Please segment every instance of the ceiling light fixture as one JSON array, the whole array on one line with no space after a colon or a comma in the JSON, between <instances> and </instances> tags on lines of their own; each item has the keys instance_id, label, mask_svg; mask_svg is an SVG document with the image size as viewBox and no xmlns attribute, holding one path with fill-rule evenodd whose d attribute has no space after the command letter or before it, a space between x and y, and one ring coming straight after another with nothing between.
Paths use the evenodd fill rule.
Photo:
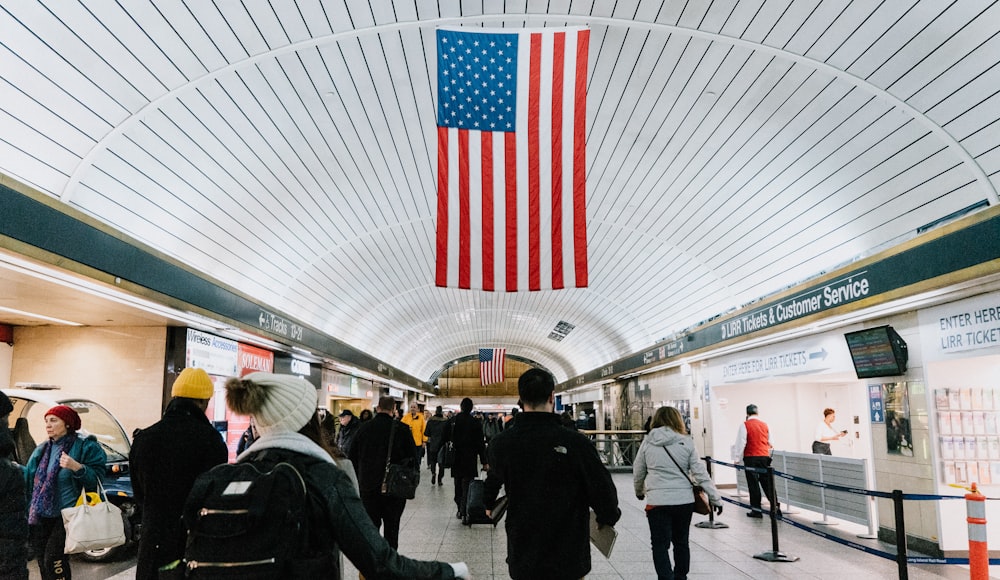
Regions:
<instances>
[{"instance_id":1,"label":"ceiling light fixture","mask_svg":"<svg viewBox=\"0 0 1000 580\"><path fill-rule=\"evenodd\" d=\"M74 326L85 326L84 324L43 315L0 306L0 311L17 315L40 319L59 324Z\"/></svg>"},{"instance_id":2,"label":"ceiling light fixture","mask_svg":"<svg viewBox=\"0 0 1000 580\"><path fill-rule=\"evenodd\" d=\"M35 263L12 255L0 253L0 267L50 283L152 314L158 315L178 323L200 330L217 333L229 338L276 351L286 351L288 347L274 341L238 329L229 324L192 312L180 311L122 291L107 287L82 276L70 273L42 264ZM28 313L23 313L55 322L75 326L85 326L84 324ZM11 309L3 308L5 312L20 313Z\"/></svg>"}]
</instances>

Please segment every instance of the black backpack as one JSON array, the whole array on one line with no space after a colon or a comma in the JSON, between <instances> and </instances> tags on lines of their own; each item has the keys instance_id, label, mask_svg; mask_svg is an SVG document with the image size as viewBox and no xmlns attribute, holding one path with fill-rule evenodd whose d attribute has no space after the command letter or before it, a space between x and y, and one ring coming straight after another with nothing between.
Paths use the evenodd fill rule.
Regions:
<instances>
[{"instance_id":1,"label":"black backpack","mask_svg":"<svg viewBox=\"0 0 1000 580\"><path fill-rule=\"evenodd\" d=\"M219 465L198 477L187 499L182 518L188 531L184 560L179 566L186 578L238 578L245 580L323 577L338 569L329 550L310 535L311 502L304 475L309 465L319 460L286 450L266 449L239 463Z\"/></svg>"}]
</instances>

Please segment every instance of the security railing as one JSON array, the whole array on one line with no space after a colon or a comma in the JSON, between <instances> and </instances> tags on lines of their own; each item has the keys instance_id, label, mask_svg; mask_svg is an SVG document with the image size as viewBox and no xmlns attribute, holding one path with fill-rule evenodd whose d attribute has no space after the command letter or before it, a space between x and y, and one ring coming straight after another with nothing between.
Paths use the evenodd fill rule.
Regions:
<instances>
[{"instance_id":1,"label":"security railing","mask_svg":"<svg viewBox=\"0 0 1000 580\"><path fill-rule=\"evenodd\" d=\"M583 430L580 432L591 438L603 463L611 470L630 470L645 433L643 430Z\"/></svg>"}]
</instances>

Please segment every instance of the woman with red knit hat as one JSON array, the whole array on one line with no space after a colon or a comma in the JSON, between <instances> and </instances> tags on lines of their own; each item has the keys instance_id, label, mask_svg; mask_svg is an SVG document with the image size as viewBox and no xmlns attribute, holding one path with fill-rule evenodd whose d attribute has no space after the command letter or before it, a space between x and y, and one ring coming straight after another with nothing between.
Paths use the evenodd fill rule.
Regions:
<instances>
[{"instance_id":1,"label":"woman with red knit hat","mask_svg":"<svg viewBox=\"0 0 1000 580\"><path fill-rule=\"evenodd\" d=\"M64 553L65 533L61 513L61 509L74 506L83 487L94 492L105 469L106 455L94 436L77 434L82 424L79 414L69 406L57 405L46 412L44 417L47 439L34 450L26 465L26 483L32 491L28 514L32 546L36 556L42 580L70 579L71 575L69 557Z\"/></svg>"}]
</instances>

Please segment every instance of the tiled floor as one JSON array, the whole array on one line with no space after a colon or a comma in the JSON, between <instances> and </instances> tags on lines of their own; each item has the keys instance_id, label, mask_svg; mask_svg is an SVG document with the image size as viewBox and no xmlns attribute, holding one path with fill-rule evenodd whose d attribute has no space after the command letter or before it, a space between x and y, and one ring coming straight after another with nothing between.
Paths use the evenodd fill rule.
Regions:
<instances>
[{"instance_id":1,"label":"tiled floor","mask_svg":"<svg viewBox=\"0 0 1000 580\"><path fill-rule=\"evenodd\" d=\"M731 526L724 529L691 528L692 569L690 580L798 579L849 580L890 579L899 577L895 562L844 546L784 523L779 524L779 548L782 553L800 558L795 562L769 563L752 556L772 550L770 519L756 520L746 518L742 508L727 502L720 521ZM415 499L408 503L402 522L400 551L409 557L468 563L476 580L508 579L506 561L506 536L502 524L496 529L490 526L464 527L455 517L452 480L448 478L442 487L422 483ZM593 568L587 580L655 580L643 505L632 496L631 474L613 474L624 516L616 527L620 534L610 560L592 548ZM953 565L909 565L908 577L915 580L948 579L969 579L968 567ZM866 530L848 524L825 528L827 532L841 534L858 544L889 552L894 549L877 541L857 539L855 534ZM802 512L785 516L806 523L817 519L816 515ZM358 578L357 571L350 562L345 560L344 580ZM133 568L114 576L114 580L134 578ZM992 566L990 578L1000 578L1000 566ZM35 566L30 566L33 578L38 578ZM704 521L705 517L695 516L696 521Z\"/></svg>"},{"instance_id":2,"label":"tiled floor","mask_svg":"<svg viewBox=\"0 0 1000 580\"><path fill-rule=\"evenodd\" d=\"M898 578L896 562L841 545L786 524L778 524L780 552L800 558L795 562L768 563L752 556L772 550L769 519L757 520L747 518L740 507L727 503L720 521L730 524L728 529L691 528L692 567L690 580L761 579L775 578L853 580ZM467 562L476 580L508 579L506 560L506 536L502 523L495 529L490 526L464 527L455 517L452 482L449 477L442 487L422 483L415 499L408 502L402 521L400 552L413 558ZM631 474L613 474L624 516L616 527L620 534L610 560L592 548L593 568L587 580L632 580L655 579L643 506L632 494ZM943 578L954 579L969 578L968 568L954 565L909 565L908 576L914 580ZM892 549L873 540L858 540L851 532L848 536L854 541L887 551ZM358 578L355 568L346 560L344 579ZM807 523L813 519L806 514L788 516ZM1000 578L1000 567L993 566L991 577ZM695 516L697 522L704 520L703 516Z\"/></svg>"}]
</instances>

